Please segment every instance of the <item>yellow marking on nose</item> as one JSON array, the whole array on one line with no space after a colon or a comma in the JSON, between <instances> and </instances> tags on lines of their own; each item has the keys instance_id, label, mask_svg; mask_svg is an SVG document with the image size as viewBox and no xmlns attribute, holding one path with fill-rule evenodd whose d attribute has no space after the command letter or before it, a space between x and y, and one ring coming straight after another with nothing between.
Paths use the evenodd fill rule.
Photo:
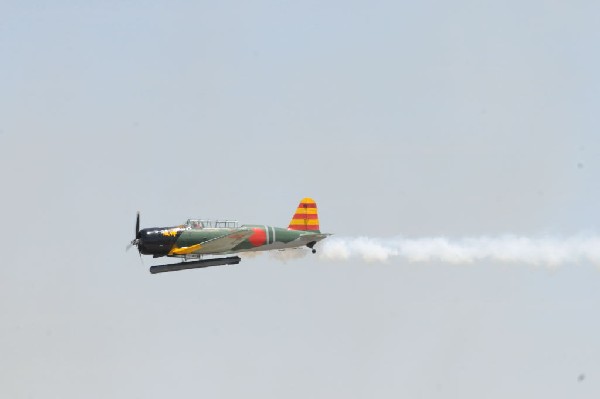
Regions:
<instances>
[{"instance_id":1,"label":"yellow marking on nose","mask_svg":"<svg viewBox=\"0 0 600 399\"><path fill-rule=\"evenodd\" d=\"M174 246L171 250L168 255L184 255L189 254L202 248L201 244L196 244L188 247L178 247Z\"/></svg>"},{"instance_id":2,"label":"yellow marking on nose","mask_svg":"<svg viewBox=\"0 0 600 399\"><path fill-rule=\"evenodd\" d=\"M162 231L162 235L165 236L170 237L168 236L175 237L177 234L178 230L176 229L172 229L170 230L166 230Z\"/></svg>"}]
</instances>

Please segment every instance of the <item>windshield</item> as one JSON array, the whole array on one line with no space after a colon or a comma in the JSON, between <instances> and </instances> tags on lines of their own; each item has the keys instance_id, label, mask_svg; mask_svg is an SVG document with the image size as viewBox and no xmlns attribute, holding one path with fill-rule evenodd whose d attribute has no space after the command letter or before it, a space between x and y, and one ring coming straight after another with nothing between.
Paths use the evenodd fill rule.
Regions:
<instances>
[{"instance_id":1,"label":"windshield","mask_svg":"<svg viewBox=\"0 0 600 399\"><path fill-rule=\"evenodd\" d=\"M186 226L191 229L219 228L226 228L233 229L238 228L239 225L237 221L227 220L219 220L197 219L187 219Z\"/></svg>"}]
</instances>

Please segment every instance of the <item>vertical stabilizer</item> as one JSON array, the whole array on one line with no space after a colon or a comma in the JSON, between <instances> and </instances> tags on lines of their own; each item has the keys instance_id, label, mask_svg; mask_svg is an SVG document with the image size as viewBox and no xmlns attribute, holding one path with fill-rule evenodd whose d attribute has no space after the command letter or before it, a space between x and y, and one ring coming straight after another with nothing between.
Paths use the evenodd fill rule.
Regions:
<instances>
[{"instance_id":1,"label":"vertical stabilizer","mask_svg":"<svg viewBox=\"0 0 600 399\"><path fill-rule=\"evenodd\" d=\"M288 228L292 230L311 231L319 232L319 222L316 202L310 198L305 198L301 200Z\"/></svg>"}]
</instances>

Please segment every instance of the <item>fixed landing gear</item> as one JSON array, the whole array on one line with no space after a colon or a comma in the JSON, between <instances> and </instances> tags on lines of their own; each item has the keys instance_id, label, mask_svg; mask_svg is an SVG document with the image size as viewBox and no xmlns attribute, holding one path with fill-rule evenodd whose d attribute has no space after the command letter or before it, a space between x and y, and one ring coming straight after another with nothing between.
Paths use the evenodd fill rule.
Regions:
<instances>
[{"instance_id":1,"label":"fixed landing gear","mask_svg":"<svg viewBox=\"0 0 600 399\"><path fill-rule=\"evenodd\" d=\"M315 241L314 241L307 243L306 246L311 249L313 254L317 253L316 252L316 248L315 250L314 246L317 242Z\"/></svg>"}]
</instances>

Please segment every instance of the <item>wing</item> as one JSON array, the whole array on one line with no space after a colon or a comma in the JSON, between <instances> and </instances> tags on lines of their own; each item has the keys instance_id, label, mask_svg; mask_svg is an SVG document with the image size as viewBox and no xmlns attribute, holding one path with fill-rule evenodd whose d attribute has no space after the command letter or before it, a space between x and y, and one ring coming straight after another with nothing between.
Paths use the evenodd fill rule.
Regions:
<instances>
[{"instance_id":1,"label":"wing","mask_svg":"<svg viewBox=\"0 0 600 399\"><path fill-rule=\"evenodd\" d=\"M206 254L227 252L230 251L243 241L250 237L255 232L250 229L238 229L230 233L207 241L202 243L196 252L200 254Z\"/></svg>"}]
</instances>

